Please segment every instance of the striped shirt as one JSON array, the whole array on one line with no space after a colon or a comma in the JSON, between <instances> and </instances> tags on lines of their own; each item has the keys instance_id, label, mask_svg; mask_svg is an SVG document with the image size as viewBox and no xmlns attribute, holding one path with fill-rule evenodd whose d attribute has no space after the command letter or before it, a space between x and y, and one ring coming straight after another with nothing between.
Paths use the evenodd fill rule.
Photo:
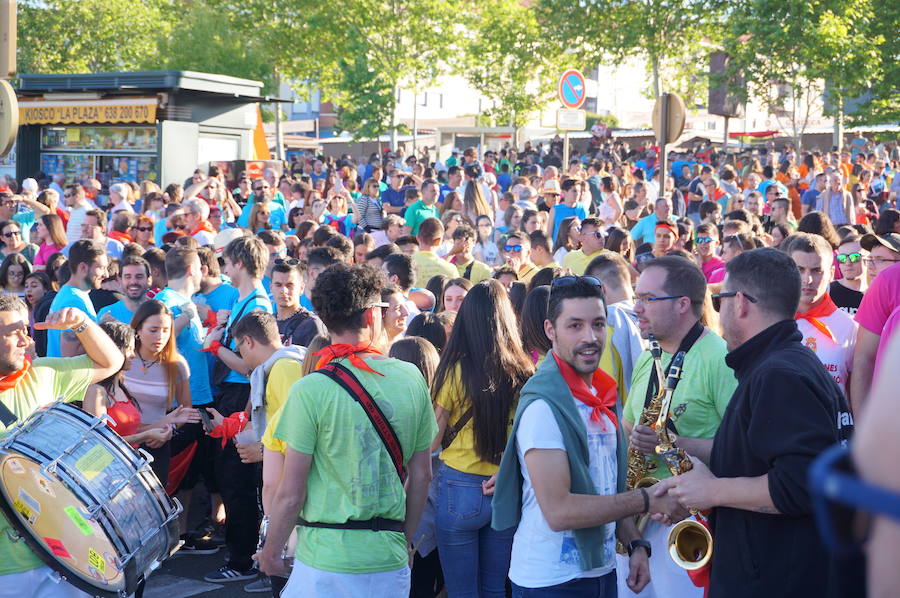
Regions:
<instances>
[{"instance_id":1,"label":"striped shirt","mask_svg":"<svg viewBox=\"0 0 900 598\"><path fill-rule=\"evenodd\" d=\"M380 230L383 225L383 213L381 200L363 195L355 201L356 210L359 214L359 218L358 227L368 231L374 229Z\"/></svg>"}]
</instances>

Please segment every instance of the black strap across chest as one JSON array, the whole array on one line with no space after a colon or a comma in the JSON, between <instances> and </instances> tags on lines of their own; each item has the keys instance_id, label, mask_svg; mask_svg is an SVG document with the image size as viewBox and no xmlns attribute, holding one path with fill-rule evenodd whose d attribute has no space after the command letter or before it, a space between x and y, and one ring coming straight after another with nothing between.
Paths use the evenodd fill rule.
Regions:
<instances>
[{"instance_id":1,"label":"black strap across chest","mask_svg":"<svg viewBox=\"0 0 900 598\"><path fill-rule=\"evenodd\" d=\"M667 378L670 374L670 370L677 354L682 354L682 359L678 361L682 362L685 355L702 335L705 328L698 320L682 340L677 350L665 368L664 374ZM647 387L644 404L645 410L659 389L659 382L656 375L651 372ZM674 432L678 433L674 428L674 424L671 418L667 419L668 427Z\"/></svg>"}]
</instances>

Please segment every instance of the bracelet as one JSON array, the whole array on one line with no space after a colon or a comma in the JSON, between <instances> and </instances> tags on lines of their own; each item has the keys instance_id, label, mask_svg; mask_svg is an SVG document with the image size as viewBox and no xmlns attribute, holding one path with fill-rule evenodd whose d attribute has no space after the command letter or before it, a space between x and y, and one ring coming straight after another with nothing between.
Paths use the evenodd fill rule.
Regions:
<instances>
[{"instance_id":1,"label":"bracelet","mask_svg":"<svg viewBox=\"0 0 900 598\"><path fill-rule=\"evenodd\" d=\"M223 346L220 341L215 340L210 343L209 352L218 357L219 351Z\"/></svg>"},{"instance_id":2,"label":"bracelet","mask_svg":"<svg viewBox=\"0 0 900 598\"><path fill-rule=\"evenodd\" d=\"M639 488L644 502L643 509L641 512L643 514L649 513L649 494L645 488Z\"/></svg>"},{"instance_id":3,"label":"bracelet","mask_svg":"<svg viewBox=\"0 0 900 598\"><path fill-rule=\"evenodd\" d=\"M88 326L88 321L89 320L85 319L82 324L75 328L70 329L77 335L85 331Z\"/></svg>"}]
</instances>

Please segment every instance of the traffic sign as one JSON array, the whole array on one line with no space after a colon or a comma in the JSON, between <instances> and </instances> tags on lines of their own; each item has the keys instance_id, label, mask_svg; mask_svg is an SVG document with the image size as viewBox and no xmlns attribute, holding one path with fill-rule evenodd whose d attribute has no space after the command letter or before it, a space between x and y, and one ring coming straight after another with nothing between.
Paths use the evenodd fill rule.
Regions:
<instances>
[{"instance_id":1,"label":"traffic sign","mask_svg":"<svg viewBox=\"0 0 900 598\"><path fill-rule=\"evenodd\" d=\"M586 127L586 111L578 109L557 109L556 128L562 131L583 131Z\"/></svg>"},{"instance_id":2,"label":"traffic sign","mask_svg":"<svg viewBox=\"0 0 900 598\"><path fill-rule=\"evenodd\" d=\"M4 80L0 80L0 157L5 156L10 150L16 139L18 128L19 116L18 105L14 89Z\"/></svg>"},{"instance_id":3,"label":"traffic sign","mask_svg":"<svg viewBox=\"0 0 900 598\"><path fill-rule=\"evenodd\" d=\"M569 69L564 72L560 78L558 86L558 95L560 100L566 108L575 109L579 109L586 99L586 90L585 79L582 73L575 69Z\"/></svg>"},{"instance_id":4,"label":"traffic sign","mask_svg":"<svg viewBox=\"0 0 900 598\"><path fill-rule=\"evenodd\" d=\"M686 117L686 107L681 97L675 93L665 93L656 101L652 114L652 125L657 139L661 146L675 142L683 133Z\"/></svg>"}]
</instances>

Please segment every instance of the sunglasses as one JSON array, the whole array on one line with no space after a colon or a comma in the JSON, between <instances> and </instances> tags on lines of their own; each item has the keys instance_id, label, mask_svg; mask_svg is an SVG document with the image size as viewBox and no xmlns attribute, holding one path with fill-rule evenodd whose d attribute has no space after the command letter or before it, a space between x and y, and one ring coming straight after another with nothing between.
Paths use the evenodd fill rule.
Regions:
<instances>
[{"instance_id":1,"label":"sunglasses","mask_svg":"<svg viewBox=\"0 0 900 598\"><path fill-rule=\"evenodd\" d=\"M712 302L714 310L718 312L720 309L721 303L721 299L726 298L734 297L741 293L748 301L755 304L759 301L756 298L746 293L738 291L732 291L730 292L723 292L711 295Z\"/></svg>"},{"instance_id":2,"label":"sunglasses","mask_svg":"<svg viewBox=\"0 0 900 598\"><path fill-rule=\"evenodd\" d=\"M597 288L602 288L602 283L596 277L590 276L581 276L569 275L567 276L563 276L553 279L551 283L551 293L557 289L571 286L580 282L584 282Z\"/></svg>"},{"instance_id":3,"label":"sunglasses","mask_svg":"<svg viewBox=\"0 0 900 598\"><path fill-rule=\"evenodd\" d=\"M521 252L522 250L522 245L505 245L503 249L507 252Z\"/></svg>"},{"instance_id":4,"label":"sunglasses","mask_svg":"<svg viewBox=\"0 0 900 598\"><path fill-rule=\"evenodd\" d=\"M857 252L846 254L837 254L836 257L839 263L856 263L861 261L862 259L861 253Z\"/></svg>"},{"instance_id":5,"label":"sunglasses","mask_svg":"<svg viewBox=\"0 0 900 598\"><path fill-rule=\"evenodd\" d=\"M274 264L279 265L286 265L291 267L295 267L300 264L300 260L296 258L278 258L274 260Z\"/></svg>"},{"instance_id":6,"label":"sunglasses","mask_svg":"<svg viewBox=\"0 0 900 598\"><path fill-rule=\"evenodd\" d=\"M180 224L174 226L174 229L179 230L184 230L187 228L186 225Z\"/></svg>"},{"instance_id":7,"label":"sunglasses","mask_svg":"<svg viewBox=\"0 0 900 598\"><path fill-rule=\"evenodd\" d=\"M149 232L153 230L152 227L137 227L137 230L143 232Z\"/></svg>"},{"instance_id":8,"label":"sunglasses","mask_svg":"<svg viewBox=\"0 0 900 598\"><path fill-rule=\"evenodd\" d=\"M712 242L716 239L715 238L707 236L708 237L697 237L695 241L699 244L707 244Z\"/></svg>"},{"instance_id":9,"label":"sunglasses","mask_svg":"<svg viewBox=\"0 0 900 598\"><path fill-rule=\"evenodd\" d=\"M6 238L11 238L15 236L21 236L21 233L18 231L10 231L12 232L3 233L3 237Z\"/></svg>"}]
</instances>

